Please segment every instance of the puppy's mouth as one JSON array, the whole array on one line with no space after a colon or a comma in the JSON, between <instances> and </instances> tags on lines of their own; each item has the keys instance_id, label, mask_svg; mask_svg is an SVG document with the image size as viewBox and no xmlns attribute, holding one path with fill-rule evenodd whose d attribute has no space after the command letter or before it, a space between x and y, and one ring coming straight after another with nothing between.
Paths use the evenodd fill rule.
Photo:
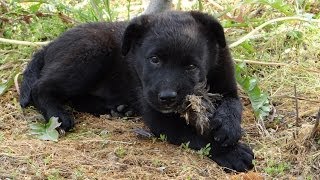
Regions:
<instances>
[{"instance_id":1,"label":"puppy's mouth","mask_svg":"<svg viewBox=\"0 0 320 180\"><path fill-rule=\"evenodd\" d=\"M166 114L171 113L175 113L179 110L181 105L182 105L182 102L177 101L171 104L158 104L157 108L159 112L160 111L162 113Z\"/></svg>"},{"instance_id":2,"label":"puppy's mouth","mask_svg":"<svg viewBox=\"0 0 320 180\"><path fill-rule=\"evenodd\" d=\"M163 107L160 107L159 110L160 112L165 114L170 113L176 112L176 108L177 110L176 106L167 106Z\"/></svg>"}]
</instances>

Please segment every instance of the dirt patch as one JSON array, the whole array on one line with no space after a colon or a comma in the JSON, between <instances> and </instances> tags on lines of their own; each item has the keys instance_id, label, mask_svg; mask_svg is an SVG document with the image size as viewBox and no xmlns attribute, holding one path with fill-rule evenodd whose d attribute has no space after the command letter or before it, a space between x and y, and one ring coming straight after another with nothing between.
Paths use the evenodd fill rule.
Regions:
<instances>
[{"instance_id":1,"label":"dirt patch","mask_svg":"<svg viewBox=\"0 0 320 180\"><path fill-rule=\"evenodd\" d=\"M29 135L28 125L31 121L30 119L38 115L34 112L27 111L24 116L18 104L13 103L17 94L9 92L1 98L1 118L0 122L1 133L0 160L2 164L0 168L0 178L33 179L40 179L52 177L57 178L76 178L117 179L121 178L138 179L160 179L177 178L181 179L194 178L218 178L227 176L214 162L207 158L202 159L192 150L187 151L183 149L165 142L156 141L152 139L146 139L140 138L132 130L136 128L145 128L139 119L128 120L118 119L110 119L105 116L97 117L87 114L75 114L76 120L76 127L74 131L59 139L58 143L39 140Z\"/></svg>"},{"instance_id":2,"label":"dirt patch","mask_svg":"<svg viewBox=\"0 0 320 180\"><path fill-rule=\"evenodd\" d=\"M300 132L294 138L294 121L295 117L293 104L287 102L286 109L282 107L282 116L278 123L271 125L267 123L269 136L263 135L254 119L253 114L249 106L245 106L243 124L245 135L243 139L252 146L256 154L254 174L237 175L227 174L209 158L201 158L195 151L189 150L158 140L139 137L133 130L137 128L145 128L139 118L127 120L123 119L114 119L107 116L96 117L85 113L75 113L76 121L76 127L74 131L59 139L58 143L39 140L29 134L28 124L39 118L38 113L29 109L23 113L16 101L17 95L14 91L10 91L0 98L1 105L0 134L0 160L3 164L0 168L0 178L35 179L53 178L58 179L64 178L83 179L87 178L94 179L201 179L224 179L228 178L235 179L248 179L248 177L279 177L283 178L300 177L316 177L316 173L319 173L319 161L320 157L317 143L313 143L308 147L304 146L299 138L305 130L299 127ZM312 123L315 117L310 115L301 118L301 124ZM311 108L302 102L300 108L303 113ZM276 165L284 163L284 169Z\"/></svg>"}]
</instances>

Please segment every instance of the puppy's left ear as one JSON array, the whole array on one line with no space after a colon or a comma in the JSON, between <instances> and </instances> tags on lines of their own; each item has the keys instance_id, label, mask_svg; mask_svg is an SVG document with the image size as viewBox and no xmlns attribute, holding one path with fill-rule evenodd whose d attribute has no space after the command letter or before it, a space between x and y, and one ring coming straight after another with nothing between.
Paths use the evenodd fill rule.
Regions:
<instances>
[{"instance_id":1,"label":"puppy's left ear","mask_svg":"<svg viewBox=\"0 0 320 180\"><path fill-rule=\"evenodd\" d=\"M146 33L149 28L151 19L151 15L142 15L131 20L124 33L122 44L122 53L124 56L128 54L128 53L134 46L136 44L142 39L144 34Z\"/></svg>"},{"instance_id":2,"label":"puppy's left ear","mask_svg":"<svg viewBox=\"0 0 320 180\"><path fill-rule=\"evenodd\" d=\"M193 18L200 24L204 27L205 35L211 39L215 39L217 42L219 46L219 47L224 48L226 47L226 41L223 28L219 22L216 19L209 15L204 13L195 11L191 11L190 13Z\"/></svg>"}]
</instances>

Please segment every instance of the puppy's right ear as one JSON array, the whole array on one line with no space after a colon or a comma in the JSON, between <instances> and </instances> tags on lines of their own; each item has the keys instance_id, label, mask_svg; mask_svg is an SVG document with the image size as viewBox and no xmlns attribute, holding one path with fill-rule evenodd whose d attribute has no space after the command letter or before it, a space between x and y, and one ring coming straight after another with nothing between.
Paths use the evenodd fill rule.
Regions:
<instances>
[{"instance_id":1,"label":"puppy's right ear","mask_svg":"<svg viewBox=\"0 0 320 180\"><path fill-rule=\"evenodd\" d=\"M138 17L137 17L132 20L131 21L126 29L124 33L122 44L122 53L124 56L128 54L129 51L133 48L134 48L134 45L140 42L143 36L147 31L149 28L151 20L151 16L149 15L143 15Z\"/></svg>"}]
</instances>

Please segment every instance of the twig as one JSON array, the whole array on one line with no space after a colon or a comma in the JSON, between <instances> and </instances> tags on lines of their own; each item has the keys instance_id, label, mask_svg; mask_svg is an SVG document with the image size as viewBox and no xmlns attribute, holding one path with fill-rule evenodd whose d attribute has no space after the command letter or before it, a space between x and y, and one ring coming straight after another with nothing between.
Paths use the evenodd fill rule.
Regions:
<instances>
[{"instance_id":1,"label":"twig","mask_svg":"<svg viewBox=\"0 0 320 180\"><path fill-rule=\"evenodd\" d=\"M259 39L265 37L270 37L275 36L282 33L286 33L294 30L297 28L292 27L288 27L285 29L283 29L270 32L266 33L268 32L262 34L262 33L254 35L252 35L250 39Z\"/></svg>"},{"instance_id":2,"label":"twig","mask_svg":"<svg viewBox=\"0 0 320 180\"><path fill-rule=\"evenodd\" d=\"M236 47L237 46L245 41L249 39L251 39L252 36L260 30L266 26L276 22L282 21L293 20L303 21L316 23L320 23L320 20L313 19L309 19L301 17L296 16L292 16L290 17L283 17L270 20L262 24L256 28L246 35L241 38L235 42L229 45L230 48Z\"/></svg>"},{"instance_id":3,"label":"twig","mask_svg":"<svg viewBox=\"0 0 320 180\"><path fill-rule=\"evenodd\" d=\"M310 135L310 138L314 138L316 135L319 124L320 118L320 107L319 110L317 114L316 121L312 131Z\"/></svg>"},{"instance_id":4,"label":"twig","mask_svg":"<svg viewBox=\"0 0 320 180\"><path fill-rule=\"evenodd\" d=\"M20 94L20 89L18 80L19 76L20 74L21 76L21 73L17 73L14 77L14 82L16 90L18 94L19 96Z\"/></svg>"},{"instance_id":5,"label":"twig","mask_svg":"<svg viewBox=\"0 0 320 180\"><path fill-rule=\"evenodd\" d=\"M107 142L118 144L123 144L132 145L136 143L134 142L126 142L122 141L110 140L96 140L92 139L94 140L84 140L80 142L104 142L109 143Z\"/></svg>"},{"instance_id":6,"label":"twig","mask_svg":"<svg viewBox=\"0 0 320 180\"><path fill-rule=\"evenodd\" d=\"M297 93L296 88L296 84L294 84L294 90L295 104L296 115L296 119L295 126L298 127L299 125L299 117L298 102Z\"/></svg>"},{"instance_id":7,"label":"twig","mask_svg":"<svg viewBox=\"0 0 320 180\"><path fill-rule=\"evenodd\" d=\"M284 66L289 65L284 63L270 62L262 62L258 61L248 60L234 59L234 61L239 62L244 62L250 64L256 64L263 65L278 66Z\"/></svg>"},{"instance_id":8,"label":"twig","mask_svg":"<svg viewBox=\"0 0 320 180\"><path fill-rule=\"evenodd\" d=\"M303 70L306 71L320 74L320 71L312 69L309 69L297 66L291 67L293 69Z\"/></svg>"},{"instance_id":9,"label":"twig","mask_svg":"<svg viewBox=\"0 0 320 180\"><path fill-rule=\"evenodd\" d=\"M320 74L320 71L319 71L312 69L303 68L297 65L283 63L271 62L263 62L251 60L235 59L233 60L236 62L244 62L248 64L256 64L260 65L275 66L287 66L292 69L302 70L306 71Z\"/></svg>"},{"instance_id":10,"label":"twig","mask_svg":"<svg viewBox=\"0 0 320 180\"><path fill-rule=\"evenodd\" d=\"M4 43L15 44L20 45L35 46L41 46L46 45L50 42L49 41L43 42L32 42L26 41L14 40L2 38L0 38L0 42Z\"/></svg>"},{"instance_id":11,"label":"twig","mask_svg":"<svg viewBox=\"0 0 320 180\"><path fill-rule=\"evenodd\" d=\"M4 64L6 65L2 65L0 68L0 71L9 69L14 67L14 65L12 64Z\"/></svg>"},{"instance_id":12,"label":"twig","mask_svg":"<svg viewBox=\"0 0 320 180\"><path fill-rule=\"evenodd\" d=\"M258 118L258 122L257 125L259 130L260 128L260 130L264 136L270 137L270 134L266 128L264 121L262 118Z\"/></svg>"},{"instance_id":13,"label":"twig","mask_svg":"<svg viewBox=\"0 0 320 180\"><path fill-rule=\"evenodd\" d=\"M271 96L271 98L286 98L295 99L295 98L299 100L308 101L309 102L320 103L320 101L316 100L308 99L301 97L297 97L286 95L274 95L276 96Z\"/></svg>"}]
</instances>

